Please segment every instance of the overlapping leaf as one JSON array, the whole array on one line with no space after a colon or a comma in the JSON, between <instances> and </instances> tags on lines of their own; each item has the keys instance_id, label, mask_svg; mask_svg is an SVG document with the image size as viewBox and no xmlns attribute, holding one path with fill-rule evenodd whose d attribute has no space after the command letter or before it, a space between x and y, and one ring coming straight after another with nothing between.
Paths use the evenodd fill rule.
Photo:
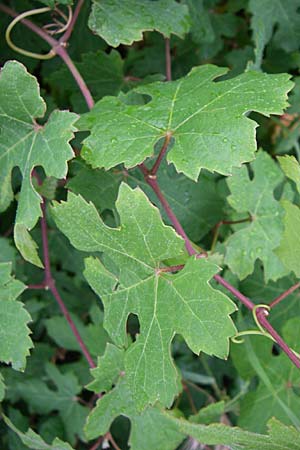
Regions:
<instances>
[{"instance_id":1,"label":"overlapping leaf","mask_svg":"<svg viewBox=\"0 0 300 450\"><path fill-rule=\"evenodd\" d=\"M189 16L187 6L178 4L175 0L156 0L155 6L151 0L140 0L137 2L134 0L128 0L124 3L117 0L94 0L92 9L89 21L89 25L93 32L99 35L111 46L116 47L122 43L129 45L133 42L142 39L142 32L150 30L155 30L161 32L164 36L168 37L172 34L176 34L182 38L189 28Z\"/></svg>"},{"instance_id":2,"label":"overlapping leaf","mask_svg":"<svg viewBox=\"0 0 300 450\"><path fill-rule=\"evenodd\" d=\"M174 163L177 171L182 172L196 181L202 167L223 174L230 174L233 167L240 166L243 162L252 160L256 149L255 134L256 123L244 116L246 112L253 110L266 114L280 114L286 105L286 95L292 86L288 75L270 75L253 72L248 72L230 80L215 82L213 80L226 73L226 69L207 65L195 68L185 77L170 83L156 82L136 90L152 99L144 105L129 105L114 97L107 97L97 103L94 109L78 122L82 129L91 131L91 135L86 139L82 154L86 161L94 167L103 167L107 169L121 163L128 167L133 167L143 161L154 153L153 146L168 134L172 136L174 144L167 157L169 161Z\"/></svg>"},{"instance_id":3,"label":"overlapping leaf","mask_svg":"<svg viewBox=\"0 0 300 450\"><path fill-rule=\"evenodd\" d=\"M281 276L285 275L287 271L276 255L274 251L279 245L284 229L283 218L284 212L279 202L274 199L274 190L279 183L283 180L280 170L276 164L267 153L261 151L254 162L251 166L254 173L253 180L250 179L246 167L235 170L232 177L227 181L231 194L228 198L228 202L238 213L250 214L251 218L251 222L245 223L244 227L230 236L227 242L225 261L233 272L236 273L241 280L254 271L254 263L258 259L263 262L264 266L265 280L271 279L275 280Z\"/></svg>"},{"instance_id":4,"label":"overlapping leaf","mask_svg":"<svg viewBox=\"0 0 300 450\"><path fill-rule=\"evenodd\" d=\"M53 212L57 225L66 235L74 246L85 251L103 251L114 262L113 269L103 266L99 259L87 258L85 275L92 288L100 295L105 309L105 327L116 344L122 346L126 346L126 322L130 313L137 314L140 322L140 333L134 345L126 352L125 367L137 407L142 408L148 403L152 403L159 399L163 404L170 405L180 388L178 375L170 356L170 345L175 333L181 334L195 354L203 351L225 359L228 353L228 338L234 334L235 329L228 315L234 311L234 306L226 296L211 288L208 282L218 270L215 265L202 259L189 258L182 272L170 274L163 270L163 260L182 255L184 250L184 243L171 228L164 226L157 211L139 189L131 190L127 185L122 184L116 207L120 215L121 227L117 229L108 228L101 220L94 206L85 202L82 198L71 194L68 201L54 207Z\"/></svg>"},{"instance_id":5,"label":"overlapping leaf","mask_svg":"<svg viewBox=\"0 0 300 450\"><path fill-rule=\"evenodd\" d=\"M13 368L17 370L24 370L26 365L26 358L29 354L29 350L33 345L29 335L31 332L27 325L32 320L29 314L25 309L23 304L15 299L25 290L25 285L21 282L11 277L11 263L0 263L0 347L0 360L8 364L11 363Z\"/></svg>"},{"instance_id":6,"label":"overlapping leaf","mask_svg":"<svg viewBox=\"0 0 300 450\"><path fill-rule=\"evenodd\" d=\"M36 246L28 232L36 223L41 214L40 203L42 199L32 185L31 173L34 167L39 166L43 167L47 176L52 176L58 178L64 178L67 172L67 161L72 158L73 152L68 142L73 137L74 125L77 115L64 111L54 111L45 125L41 127L35 120L43 117L45 113L45 104L39 93L39 89L36 79L26 71L25 67L19 63L13 61L7 63L1 71L0 84L0 174L0 211L5 210L13 199L13 193L11 187L11 173L14 167L19 166L23 177L23 181L18 202L18 208L15 227L15 242L23 257L34 264L42 266L36 251Z\"/></svg>"}]
</instances>

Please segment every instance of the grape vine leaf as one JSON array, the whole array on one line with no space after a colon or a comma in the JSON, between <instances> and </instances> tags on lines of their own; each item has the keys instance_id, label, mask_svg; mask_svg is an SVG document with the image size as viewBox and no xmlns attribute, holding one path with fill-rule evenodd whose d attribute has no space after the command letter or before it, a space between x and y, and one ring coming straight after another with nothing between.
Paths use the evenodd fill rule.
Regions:
<instances>
[{"instance_id":1,"label":"grape vine leaf","mask_svg":"<svg viewBox=\"0 0 300 450\"><path fill-rule=\"evenodd\" d=\"M70 194L67 202L55 205L52 212L57 225L76 248L85 251L103 251L115 264L117 273L113 273L98 260L91 257L86 260L85 276L91 286L101 298L105 309L104 326L115 343L121 346L126 346L126 322L130 313L137 314L140 322L140 333L135 343L126 354L125 366L137 404L140 408L159 399L162 404L170 405L180 388L178 375L170 355L170 345L175 333L182 334L191 350L197 353L201 351L223 358L227 357L229 346L229 337L235 334L235 328L229 316L235 309L234 304L223 294L213 289L208 282L218 270L217 266L203 259L189 258L183 270L176 274L171 274L164 271L162 265L164 260L184 254L184 242L171 228L163 224L158 211L149 201L143 192L139 189L132 190L128 185L122 183L117 202L117 207L120 217L121 226L116 229L107 227L100 218L94 206L86 202L82 197Z\"/></svg>"},{"instance_id":2,"label":"grape vine leaf","mask_svg":"<svg viewBox=\"0 0 300 450\"><path fill-rule=\"evenodd\" d=\"M298 50L300 42L300 16L299 12L300 0L263 0L250 0L248 8L252 15L251 28L252 26L254 40L256 44L256 67L259 68L261 64L263 56L263 52L266 45L270 40L274 31L273 41L276 46L283 49L287 52Z\"/></svg>"},{"instance_id":3,"label":"grape vine leaf","mask_svg":"<svg viewBox=\"0 0 300 450\"><path fill-rule=\"evenodd\" d=\"M269 435L261 435L243 430L236 427L231 427L218 423L213 423L208 426L198 423L192 423L195 416L191 416L189 421L176 417L173 411L164 411L159 404L153 407L148 407L142 412L137 411L128 383L128 376L124 370L125 351L109 344L103 357L99 358L97 368L92 370L94 381L87 386L96 393L107 392L97 403L96 407L92 410L88 417L85 429L88 438L92 439L105 434L116 417L122 415L129 418L131 423L131 430L129 439L130 449L135 450L161 449L168 450L173 450L178 447L183 440L190 436L203 444L214 445L222 444L236 450L291 450L291 443L295 445L295 449L300 449L298 443L300 436L299 432L293 427L287 427L273 418L268 424Z\"/></svg>"},{"instance_id":4,"label":"grape vine leaf","mask_svg":"<svg viewBox=\"0 0 300 450\"><path fill-rule=\"evenodd\" d=\"M257 356L255 349L252 345L250 338L245 341L245 355L253 367L260 380L257 388L253 391L245 395L241 403L241 408L239 422L239 426L258 432L265 432L267 421L273 416L282 422L288 425L292 425L299 428L300 424L299 414L300 402L300 397L297 392L300 385L300 375L299 370L296 366L292 365L286 355L282 353L278 356L272 356L266 360ZM299 318L294 318L287 321L283 328L283 337L291 348L297 349L299 342L300 335L299 322Z\"/></svg>"},{"instance_id":5,"label":"grape vine leaf","mask_svg":"<svg viewBox=\"0 0 300 450\"><path fill-rule=\"evenodd\" d=\"M247 72L229 80L214 82L213 80L225 74L228 70L211 65L204 65L195 68L186 76L173 82L166 83L158 82L140 87L134 91L152 98L149 102L143 105L128 105L122 102L120 98L107 97L99 101L92 110L81 118L77 124L82 130L90 130L91 134L84 142L82 156L93 167L103 167L107 170L123 162L127 168L136 166L154 153L153 146L165 136L173 136L173 146L167 157L168 161L174 163L176 170L183 173L196 181L202 167L225 175L230 174L233 168L253 159L256 148L255 133L256 123L245 116L248 111L257 111L265 115L280 114L287 105L286 99L287 93L293 85L289 80L290 76L285 74L275 75L253 72Z\"/></svg>"},{"instance_id":6,"label":"grape vine leaf","mask_svg":"<svg viewBox=\"0 0 300 450\"><path fill-rule=\"evenodd\" d=\"M279 247L276 251L276 253L286 268L295 273L298 278L300 274L299 254L300 250L300 239L298 230L300 225L300 208L287 200L282 200L282 205L285 211L284 222L284 232ZM286 176L295 182L298 191L300 194L300 168L299 164L293 156L285 156L284 157L278 158L281 166Z\"/></svg>"},{"instance_id":7,"label":"grape vine leaf","mask_svg":"<svg viewBox=\"0 0 300 450\"><path fill-rule=\"evenodd\" d=\"M73 450L71 446L67 443L62 441L56 437L52 444L47 443L36 433L30 428L26 433L21 432L11 421L9 418L2 414L3 419L7 426L17 434L23 443L25 445L29 448L35 450Z\"/></svg>"},{"instance_id":8,"label":"grape vine leaf","mask_svg":"<svg viewBox=\"0 0 300 450\"><path fill-rule=\"evenodd\" d=\"M15 61L8 61L1 70L0 79L0 169L0 211L5 210L13 198L13 194L11 186L11 172L14 167L19 167L23 177L22 187L19 196L14 235L16 245L24 258L36 265L43 267L36 250L36 245L28 231L33 228L41 214L41 198L33 186L31 178L31 173L35 166L42 166L47 176L52 176L58 178L64 178L67 172L67 161L73 157L73 151L68 142L73 137L74 125L78 115L65 111L54 111L46 124L42 126L37 123L36 119L44 117L46 106L39 94L39 87L36 79L28 73L23 65Z\"/></svg>"},{"instance_id":9,"label":"grape vine leaf","mask_svg":"<svg viewBox=\"0 0 300 450\"><path fill-rule=\"evenodd\" d=\"M1 337L0 342L0 360L8 364L11 362L13 369L23 371L26 365L26 358L29 354L29 349L34 346L29 336L31 332L27 325L32 320L29 314L25 309L23 304L15 299L25 290L26 286L21 282L11 277L11 263L0 263L0 333Z\"/></svg>"},{"instance_id":10,"label":"grape vine leaf","mask_svg":"<svg viewBox=\"0 0 300 450\"><path fill-rule=\"evenodd\" d=\"M232 194L227 198L230 205L238 212L251 215L252 221L244 224L243 228L231 235L227 241L226 249L225 262L241 280L254 271L254 263L258 258L263 263L266 283L269 279L276 280L288 272L274 252L279 245L284 229L283 219L284 211L280 203L274 199L274 190L283 179L282 174L278 166L266 152L260 151L255 160L251 165L254 175L253 179L250 178L246 167L234 170L233 176L226 181Z\"/></svg>"},{"instance_id":11,"label":"grape vine leaf","mask_svg":"<svg viewBox=\"0 0 300 450\"><path fill-rule=\"evenodd\" d=\"M93 32L99 35L112 47L116 47L122 44L130 45L135 41L142 40L142 32L154 30L158 31L166 37L170 37L171 34L175 34L182 38L189 29L189 17L188 8L184 5L179 4L173 0L157 0L154 5L151 0L140 0L137 2L134 0L128 0L124 3L117 0L93 0L93 5L89 20L89 26Z\"/></svg>"}]
</instances>

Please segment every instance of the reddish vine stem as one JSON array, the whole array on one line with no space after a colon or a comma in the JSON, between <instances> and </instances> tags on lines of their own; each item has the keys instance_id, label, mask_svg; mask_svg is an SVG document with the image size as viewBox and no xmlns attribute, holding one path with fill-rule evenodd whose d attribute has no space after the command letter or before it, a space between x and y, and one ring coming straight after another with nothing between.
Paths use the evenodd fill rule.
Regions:
<instances>
[{"instance_id":1,"label":"reddish vine stem","mask_svg":"<svg viewBox=\"0 0 300 450\"><path fill-rule=\"evenodd\" d=\"M163 145L157 158L152 168L149 173L152 176L156 175L156 174L165 155L168 149L169 144L172 136L171 132L167 132L165 138Z\"/></svg>"},{"instance_id":2,"label":"reddish vine stem","mask_svg":"<svg viewBox=\"0 0 300 450\"><path fill-rule=\"evenodd\" d=\"M281 348L288 356L293 363L294 363L296 367L300 369L300 361L299 359L293 352L277 332L273 328L269 323L267 319L268 313L267 309L262 308L258 308L257 311L257 318L259 322L268 332L274 339Z\"/></svg>"},{"instance_id":3,"label":"reddish vine stem","mask_svg":"<svg viewBox=\"0 0 300 450\"><path fill-rule=\"evenodd\" d=\"M97 440L90 449L91 450L97 450L99 448L103 441L103 437L101 435L100 438L97 439Z\"/></svg>"},{"instance_id":4,"label":"reddish vine stem","mask_svg":"<svg viewBox=\"0 0 300 450\"><path fill-rule=\"evenodd\" d=\"M187 250L190 255L197 254L185 232L177 218L166 199L162 193L158 185L157 180L155 175L152 175L144 164L142 164L139 166L144 176L147 183L148 183L155 193L162 205L171 222L173 223L175 229L180 236L184 239Z\"/></svg>"},{"instance_id":5,"label":"reddish vine stem","mask_svg":"<svg viewBox=\"0 0 300 450\"><path fill-rule=\"evenodd\" d=\"M28 285L28 289L49 289L59 306L73 333L81 349L84 356L89 364L90 368L95 368L96 365L91 356L86 346L83 341L79 332L69 313L69 312L62 299L56 287L54 278L53 278L51 270L49 250L47 225L46 218L46 203L44 197L41 205L42 209L41 227L42 237L44 269L44 280L41 284L36 284Z\"/></svg>"},{"instance_id":6,"label":"reddish vine stem","mask_svg":"<svg viewBox=\"0 0 300 450\"><path fill-rule=\"evenodd\" d=\"M171 55L170 44L170 40L169 38L165 38L165 51L166 69L166 79L167 81L171 81L172 80L171 61Z\"/></svg>"},{"instance_id":7,"label":"reddish vine stem","mask_svg":"<svg viewBox=\"0 0 300 450\"><path fill-rule=\"evenodd\" d=\"M49 289L59 306L73 333L81 349L84 356L89 364L90 368L95 368L96 365L87 348L83 341L79 332L69 313L69 312L62 299L56 287L54 279L51 272L48 238L48 234L46 218L46 204L45 199L43 199L42 206L41 230L42 232L42 240L44 260L44 282L39 285L29 285L28 288L38 289L39 288Z\"/></svg>"},{"instance_id":8,"label":"reddish vine stem","mask_svg":"<svg viewBox=\"0 0 300 450\"><path fill-rule=\"evenodd\" d=\"M52 37L46 32L34 23L27 19L22 19L21 23L28 27L32 31L38 35L49 44L56 55L60 56L72 74L86 102L89 109L91 109L94 105L94 101L88 88L84 80L71 59L68 54L66 47L67 40L70 36L75 23L74 19L70 24L71 28L71 32L66 37L67 30L62 39L66 36L64 40L60 40L58 41ZM0 4L0 10L13 17L17 17L19 15L15 11L8 7L4 5ZM82 5L81 5L77 12L76 19L77 19L80 9Z\"/></svg>"},{"instance_id":9,"label":"reddish vine stem","mask_svg":"<svg viewBox=\"0 0 300 450\"><path fill-rule=\"evenodd\" d=\"M64 43L66 43L69 39L72 33L77 20L81 9L83 5L84 1L85 0L78 0L78 1L74 10L71 22L67 29L63 35L59 40L59 42Z\"/></svg>"},{"instance_id":10,"label":"reddish vine stem","mask_svg":"<svg viewBox=\"0 0 300 450\"><path fill-rule=\"evenodd\" d=\"M233 221L227 220L222 220L217 223L214 227L213 232L213 238L211 246L211 251L213 251L217 242L218 236L219 234L219 230L222 225L231 225L243 223L252 221L252 216L246 217L248 218Z\"/></svg>"},{"instance_id":11,"label":"reddish vine stem","mask_svg":"<svg viewBox=\"0 0 300 450\"><path fill-rule=\"evenodd\" d=\"M298 289L300 288L300 282L298 282L280 295L271 302L269 306L272 308L282 301L283 300L288 296Z\"/></svg>"},{"instance_id":12,"label":"reddish vine stem","mask_svg":"<svg viewBox=\"0 0 300 450\"><path fill-rule=\"evenodd\" d=\"M145 180L153 190L177 232L184 240L189 255L197 255L196 251L193 247L190 241L173 211L160 189L155 176L152 175L144 164L140 164L140 168L144 176ZM271 335L297 368L300 368L300 361L296 355L292 351L273 328L266 318L268 311L263 308L259 308L257 314L257 318L259 322L263 327ZM230 292L242 303L250 310L253 311L255 305L250 299L245 296L218 274L213 278ZM207 254L200 254L199 257L205 257Z\"/></svg>"},{"instance_id":13,"label":"reddish vine stem","mask_svg":"<svg viewBox=\"0 0 300 450\"><path fill-rule=\"evenodd\" d=\"M119 446L118 446L110 432L106 434L106 436L107 440L111 443L112 447L116 450L121 450Z\"/></svg>"}]
</instances>

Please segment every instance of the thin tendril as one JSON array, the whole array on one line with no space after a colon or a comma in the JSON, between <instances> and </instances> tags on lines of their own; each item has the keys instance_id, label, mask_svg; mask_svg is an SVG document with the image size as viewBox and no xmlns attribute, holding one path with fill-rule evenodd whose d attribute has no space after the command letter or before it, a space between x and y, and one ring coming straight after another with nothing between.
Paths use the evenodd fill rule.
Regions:
<instances>
[{"instance_id":1,"label":"thin tendril","mask_svg":"<svg viewBox=\"0 0 300 450\"><path fill-rule=\"evenodd\" d=\"M61 11L57 8L55 10L66 22L65 26L58 21L56 21L61 27L49 33L53 35L55 34L59 34L62 33L66 31L70 25L73 17L73 13L72 9L70 5L67 5L68 11L68 17ZM55 23L53 24L49 24L51 25L55 25ZM47 26L47 24L45 28L44 26L44 30Z\"/></svg>"},{"instance_id":2,"label":"thin tendril","mask_svg":"<svg viewBox=\"0 0 300 450\"><path fill-rule=\"evenodd\" d=\"M262 326L258 320L257 315L257 310L259 309L263 309L268 311L272 310L270 306L265 304L258 304L253 307L253 308L252 312L254 320L256 324L259 329L257 330L247 330L239 332L234 336L231 339L232 342L238 344L242 344L244 341L244 339L239 339L240 336L253 335L258 335L269 338L270 339L274 342L276 343L276 341ZM300 359L300 354L295 351L295 350L291 348L291 350L294 354L294 355Z\"/></svg>"},{"instance_id":3,"label":"thin tendril","mask_svg":"<svg viewBox=\"0 0 300 450\"><path fill-rule=\"evenodd\" d=\"M257 310L259 309L263 309L269 312L271 308L270 307L269 305L263 304L258 304L253 307L252 312L254 320L258 328L261 330L262 334L267 335L269 335L268 334L262 326L259 321L257 317ZM271 336L272 340L275 340L272 338Z\"/></svg>"},{"instance_id":4,"label":"thin tendril","mask_svg":"<svg viewBox=\"0 0 300 450\"><path fill-rule=\"evenodd\" d=\"M267 337L273 340L274 342L274 339L267 333L260 330L246 330L244 331L238 332L236 335L231 338L231 340L233 343L240 344L244 343L244 339L239 339L240 336L254 335L258 335Z\"/></svg>"},{"instance_id":5,"label":"thin tendril","mask_svg":"<svg viewBox=\"0 0 300 450\"><path fill-rule=\"evenodd\" d=\"M41 8L35 9L29 11L25 11L25 12L17 16L9 25L6 30L5 37L8 45L14 50L19 53L24 55L35 59L46 60L53 58L55 56L55 52L52 48L47 54L40 54L28 51L17 46L13 43L10 36L13 29L19 22L25 18L30 16L48 12L51 11L51 7L45 7Z\"/></svg>"}]
</instances>

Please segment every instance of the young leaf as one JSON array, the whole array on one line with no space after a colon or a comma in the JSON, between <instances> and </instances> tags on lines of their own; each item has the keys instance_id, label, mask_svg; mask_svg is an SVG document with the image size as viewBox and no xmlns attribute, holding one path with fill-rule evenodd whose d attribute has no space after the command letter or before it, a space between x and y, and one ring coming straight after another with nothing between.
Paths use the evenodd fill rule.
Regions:
<instances>
[{"instance_id":1,"label":"young leaf","mask_svg":"<svg viewBox=\"0 0 300 450\"><path fill-rule=\"evenodd\" d=\"M68 142L73 137L74 125L77 115L64 111L54 111L45 125L41 127L35 120L44 117L46 106L39 94L39 87L35 78L27 72L23 65L15 61L10 61L1 69L0 86L0 179L1 183L0 198L0 211L6 210L14 196L11 187L11 172L17 165L22 172L23 180L19 197L15 233L15 242L23 257L34 264L43 267L37 254L36 245L27 231L32 229L41 215L40 203L42 199L32 185L31 174L34 167L39 166L43 167L47 176L52 176L58 178L64 178L67 172L67 161L73 157L73 152Z\"/></svg>"},{"instance_id":2,"label":"young leaf","mask_svg":"<svg viewBox=\"0 0 300 450\"><path fill-rule=\"evenodd\" d=\"M188 9L185 5L181 5L173 0L157 0L154 5L151 0L140 0L137 2L134 0L128 0L124 3L117 0L93 0L93 5L89 21L89 26L93 32L99 35L111 46L116 47L122 44L130 45L135 41L142 40L142 32L150 30L157 30L168 38L172 34L176 34L181 37L189 30L189 18Z\"/></svg>"},{"instance_id":3,"label":"young leaf","mask_svg":"<svg viewBox=\"0 0 300 450\"><path fill-rule=\"evenodd\" d=\"M203 259L189 258L183 270L176 274L170 274L162 270L164 260L183 254L184 244L171 228L164 225L156 208L154 208L140 190L131 190L126 184L122 184L117 203L117 208L120 215L121 227L117 229L107 227L100 218L94 206L85 202L82 198L71 194L67 202L53 207L53 215L58 226L67 236L76 248L86 251L102 251L114 261L116 273L112 273L108 267L104 267L98 259L87 258L85 276L92 287L101 298L105 309L105 327L115 343L121 346L126 346L126 322L130 313L137 314L140 322L140 333L135 343L126 353L125 368L135 400L139 408L143 408L147 403L154 403L158 398L161 403L169 406L180 389L178 375L170 355L170 345L175 333L182 334L191 350L197 353L201 351L223 358L227 357L229 346L228 338L235 334L235 328L229 316L235 309L233 303L222 293L211 288L208 282L218 270L217 266Z\"/></svg>"},{"instance_id":4,"label":"young leaf","mask_svg":"<svg viewBox=\"0 0 300 450\"><path fill-rule=\"evenodd\" d=\"M3 415L3 419L9 428L15 432L19 437L24 444L29 448L35 450L73 450L71 446L68 443L64 442L57 438L54 440L52 444L48 444L36 433L31 429L30 429L25 433L22 432L17 428L14 425L7 417Z\"/></svg>"},{"instance_id":5,"label":"young leaf","mask_svg":"<svg viewBox=\"0 0 300 450\"><path fill-rule=\"evenodd\" d=\"M235 170L232 176L227 181L231 194L228 198L230 205L238 212L251 215L251 222L245 223L243 228L229 237L226 248L225 262L235 274L236 273L241 280L253 272L256 259L260 259L264 263L265 280L273 279L274 280L286 274L286 270L276 255L274 251L279 245L284 230L283 219L284 211L279 202L275 200L273 194L276 187L283 179L279 169L277 165L267 153L260 151L251 166L254 173L254 178L250 180L246 166Z\"/></svg>"},{"instance_id":6,"label":"young leaf","mask_svg":"<svg viewBox=\"0 0 300 450\"><path fill-rule=\"evenodd\" d=\"M78 123L82 130L91 130L91 135L84 141L85 145L82 152L83 158L94 167L103 167L108 169L123 162L127 168L135 166L154 153L153 146L164 137L172 136L174 144L167 157L169 162L173 162L177 170L185 174L196 181L202 168L229 175L233 168L253 159L256 148L255 135L256 123L245 116L248 111L257 111L263 114L280 114L287 105L286 95L292 86L289 75L268 75L264 73L248 72L229 80L214 82L214 79L226 73L226 69L210 65L205 65L193 69L187 76L176 81L167 83L157 82L138 88L136 92L150 96L151 100L143 105L127 105L117 98L107 97L98 102L91 112L86 114Z\"/></svg>"},{"instance_id":7,"label":"young leaf","mask_svg":"<svg viewBox=\"0 0 300 450\"><path fill-rule=\"evenodd\" d=\"M29 336L31 332L27 325L32 320L29 314L25 309L23 303L15 300L25 289L25 285L21 282L12 278L10 274L11 272L11 263L0 263L0 333L1 337L0 344L0 360L8 364L11 363L14 369L24 371L26 364L26 358L29 354L29 349L34 346Z\"/></svg>"}]
</instances>

